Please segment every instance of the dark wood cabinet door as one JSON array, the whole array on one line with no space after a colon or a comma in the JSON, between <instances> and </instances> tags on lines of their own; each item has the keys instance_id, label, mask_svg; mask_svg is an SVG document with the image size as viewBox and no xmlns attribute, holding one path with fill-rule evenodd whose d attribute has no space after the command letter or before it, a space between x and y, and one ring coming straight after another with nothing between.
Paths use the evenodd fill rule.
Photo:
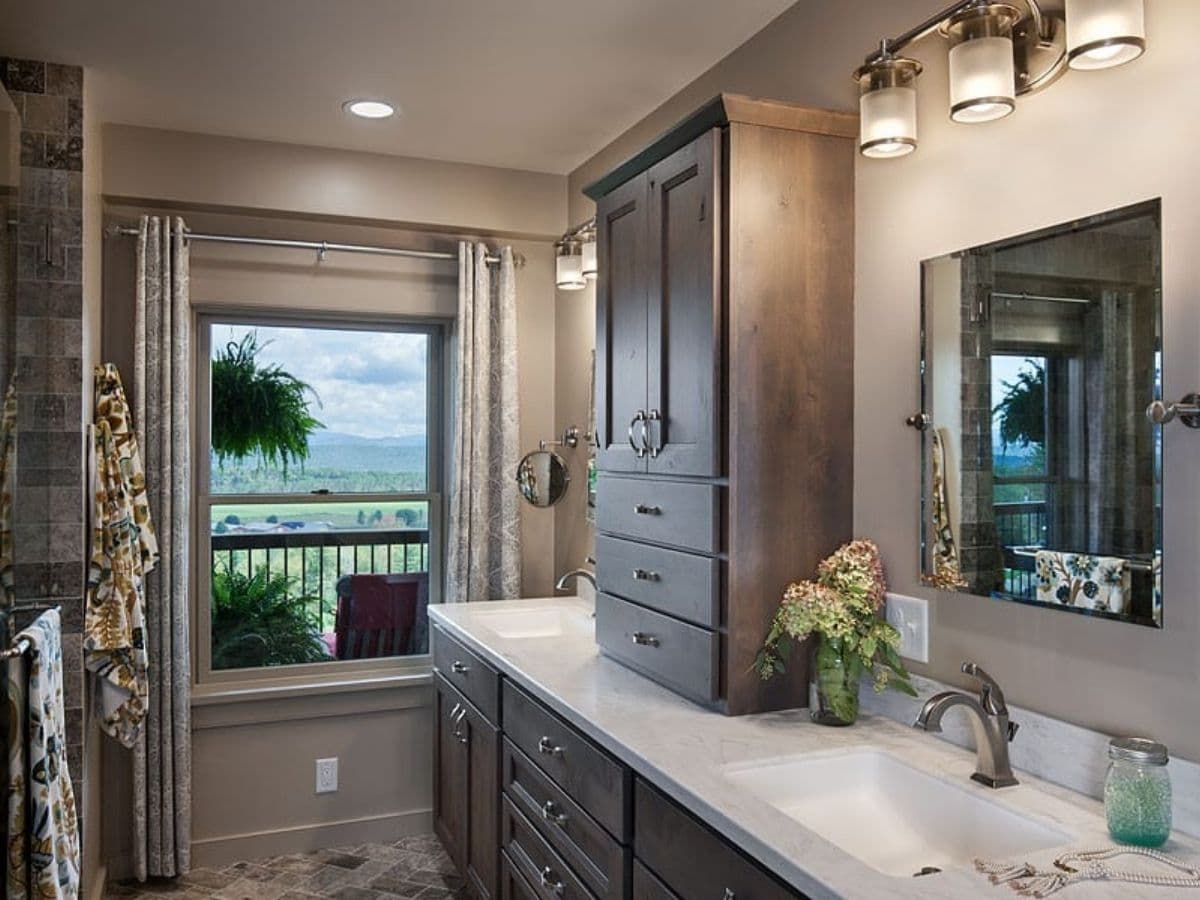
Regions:
<instances>
[{"instance_id":1,"label":"dark wood cabinet door","mask_svg":"<svg viewBox=\"0 0 1200 900\"><path fill-rule=\"evenodd\" d=\"M434 794L433 817L435 833L444 845L450 858L461 871L463 867L468 808L467 760L466 747L459 738L458 719L464 708L460 695L440 676L435 676L434 710L435 714L434 733Z\"/></svg>"},{"instance_id":2,"label":"dark wood cabinet door","mask_svg":"<svg viewBox=\"0 0 1200 900\"><path fill-rule=\"evenodd\" d=\"M500 776L500 730L468 703L466 713L457 729L465 738L467 814L462 869L478 900L488 900L497 896L500 843L499 824Z\"/></svg>"},{"instance_id":3,"label":"dark wood cabinet door","mask_svg":"<svg viewBox=\"0 0 1200 900\"><path fill-rule=\"evenodd\" d=\"M721 365L722 251L721 131L713 128L648 170L648 372L647 395L649 457L649 473L713 477L721 475Z\"/></svg>"},{"instance_id":4,"label":"dark wood cabinet door","mask_svg":"<svg viewBox=\"0 0 1200 900\"><path fill-rule=\"evenodd\" d=\"M623 472L644 472L648 456L641 444L650 437L644 430L647 401L647 288L646 275L647 201L646 176L641 174L598 201L597 210L598 273L596 295L596 352L595 369L597 460L599 470Z\"/></svg>"}]
</instances>

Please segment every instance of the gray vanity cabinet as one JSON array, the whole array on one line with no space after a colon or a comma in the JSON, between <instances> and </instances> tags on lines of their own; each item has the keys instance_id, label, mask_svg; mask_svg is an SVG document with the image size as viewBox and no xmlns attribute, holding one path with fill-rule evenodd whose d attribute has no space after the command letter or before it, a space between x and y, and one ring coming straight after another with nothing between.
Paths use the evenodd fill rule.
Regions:
<instances>
[{"instance_id":1,"label":"gray vanity cabinet","mask_svg":"<svg viewBox=\"0 0 1200 900\"><path fill-rule=\"evenodd\" d=\"M596 504L598 605L597 639L606 654L696 701L733 715L807 705L807 652L796 652L788 677L763 683L752 666L787 583L812 576L819 561L852 537L853 395L853 186L857 116L722 94L585 191L597 204L598 243L596 393L599 479Z\"/></svg>"}]
</instances>

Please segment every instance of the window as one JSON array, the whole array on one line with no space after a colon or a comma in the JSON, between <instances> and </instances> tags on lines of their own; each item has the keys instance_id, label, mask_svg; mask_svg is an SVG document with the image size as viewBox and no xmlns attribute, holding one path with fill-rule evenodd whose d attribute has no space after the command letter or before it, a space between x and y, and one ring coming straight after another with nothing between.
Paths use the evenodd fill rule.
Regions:
<instances>
[{"instance_id":1,"label":"window","mask_svg":"<svg viewBox=\"0 0 1200 900\"><path fill-rule=\"evenodd\" d=\"M200 453L196 453L199 653L200 679L219 680L264 673L293 675L335 663L366 668L428 654L427 605L440 595L442 516L442 365L445 330L441 325L210 314L200 317L197 384Z\"/></svg>"}]
</instances>

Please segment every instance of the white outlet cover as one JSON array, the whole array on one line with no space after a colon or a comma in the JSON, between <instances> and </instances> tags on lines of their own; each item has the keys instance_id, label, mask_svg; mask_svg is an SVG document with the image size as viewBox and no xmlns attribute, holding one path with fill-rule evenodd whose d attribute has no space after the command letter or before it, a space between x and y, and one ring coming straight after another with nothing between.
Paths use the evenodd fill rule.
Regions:
<instances>
[{"instance_id":1,"label":"white outlet cover","mask_svg":"<svg viewBox=\"0 0 1200 900\"><path fill-rule=\"evenodd\" d=\"M887 597L886 609L887 621L901 634L901 643L898 652L900 656L917 662L929 663L929 624L928 601L921 598L889 593Z\"/></svg>"},{"instance_id":2,"label":"white outlet cover","mask_svg":"<svg viewBox=\"0 0 1200 900\"><path fill-rule=\"evenodd\" d=\"M336 792L338 788L338 758L316 759L316 785L315 792L319 794Z\"/></svg>"}]
</instances>

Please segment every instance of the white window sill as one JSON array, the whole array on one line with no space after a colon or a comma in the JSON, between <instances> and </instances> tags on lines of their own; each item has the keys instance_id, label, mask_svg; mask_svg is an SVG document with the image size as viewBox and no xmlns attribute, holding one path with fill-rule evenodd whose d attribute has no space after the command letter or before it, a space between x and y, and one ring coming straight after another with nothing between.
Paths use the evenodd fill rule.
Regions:
<instances>
[{"instance_id":1,"label":"white window sill","mask_svg":"<svg viewBox=\"0 0 1200 900\"><path fill-rule=\"evenodd\" d=\"M424 687L432 683L432 665L421 665L398 670L349 673L339 676L307 676L294 678L202 684L193 686L191 700L192 707L222 705L234 703L365 692L369 691Z\"/></svg>"}]
</instances>

